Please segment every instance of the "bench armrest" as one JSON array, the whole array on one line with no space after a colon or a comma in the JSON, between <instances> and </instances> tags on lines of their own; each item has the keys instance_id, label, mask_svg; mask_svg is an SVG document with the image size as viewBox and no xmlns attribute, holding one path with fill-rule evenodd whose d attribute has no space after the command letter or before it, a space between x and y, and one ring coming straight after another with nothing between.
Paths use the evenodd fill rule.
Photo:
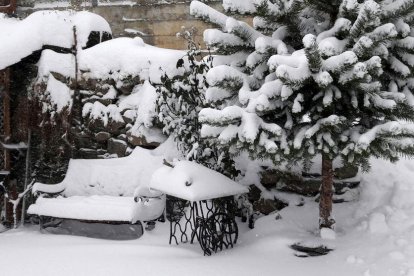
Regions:
<instances>
[{"instance_id":1,"label":"bench armrest","mask_svg":"<svg viewBox=\"0 0 414 276\"><path fill-rule=\"evenodd\" d=\"M44 194L51 195L51 196L60 194L61 193L65 190L66 184L65 186L63 182L56 184L45 184L37 182L33 185L32 189L32 193L37 195Z\"/></svg>"},{"instance_id":2,"label":"bench armrest","mask_svg":"<svg viewBox=\"0 0 414 276\"><path fill-rule=\"evenodd\" d=\"M134 199L135 202L148 202L150 200L162 200L164 199L163 195L159 195L161 196L151 196L153 197L147 196L135 196Z\"/></svg>"}]
</instances>

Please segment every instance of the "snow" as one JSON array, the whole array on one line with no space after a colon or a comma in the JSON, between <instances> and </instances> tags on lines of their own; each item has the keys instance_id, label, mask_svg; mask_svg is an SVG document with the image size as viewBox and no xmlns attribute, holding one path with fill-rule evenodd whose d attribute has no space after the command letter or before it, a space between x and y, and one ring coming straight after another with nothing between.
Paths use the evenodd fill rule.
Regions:
<instances>
[{"instance_id":1,"label":"snow","mask_svg":"<svg viewBox=\"0 0 414 276\"><path fill-rule=\"evenodd\" d=\"M414 133L414 127L412 124L394 121L391 121L386 123L378 125L367 131L358 137L357 143L360 148L365 149L378 137L384 134L391 133L394 135L398 135L402 134L409 135Z\"/></svg>"},{"instance_id":2,"label":"snow","mask_svg":"<svg viewBox=\"0 0 414 276\"><path fill-rule=\"evenodd\" d=\"M276 220L274 214L258 219L253 230L248 229L247 225L238 221L239 231L239 238L235 247L209 257L204 257L198 244L169 245L169 223L158 223L153 231L145 233L140 239L129 241L114 241L93 239L82 237L42 234L38 231L38 227L28 226L0 234L0 263L3 274L12 276L29 275L128 275L139 266L139 274L152 275L190 275L196 271L198 275L273 275L277 274L294 276L306 274L310 276L329 275L333 273L338 276L363 275L388 276L400 275L409 276L414 275L414 236L412 232L414 225L414 187L411 182L414 177L414 160L402 160L394 164L372 158L372 168L369 173L361 175L360 199L354 202L335 204L333 208L336 221L336 238L332 240L321 239L317 228L318 204L311 199L305 199L303 207L293 205L280 211L282 219ZM299 258L294 256L294 251L288 246L298 242L310 245L326 245L334 250L327 255L319 257ZM173 148L171 143L168 147L163 146L162 151ZM26 265L17 265L23 259Z\"/></svg>"},{"instance_id":3,"label":"snow","mask_svg":"<svg viewBox=\"0 0 414 276\"><path fill-rule=\"evenodd\" d=\"M197 201L229 196L246 193L249 192L247 188L235 182L223 175L194 162L188 161L178 161L173 163L174 168L165 166L157 170L152 177L150 187L153 189L158 190L166 194L191 201Z\"/></svg>"},{"instance_id":4,"label":"snow","mask_svg":"<svg viewBox=\"0 0 414 276\"><path fill-rule=\"evenodd\" d=\"M47 49L42 52L41 57L37 65L38 67L38 77L48 77L51 72L57 73L71 78L75 78L75 57L71 54L63 54Z\"/></svg>"},{"instance_id":5,"label":"snow","mask_svg":"<svg viewBox=\"0 0 414 276\"><path fill-rule=\"evenodd\" d=\"M202 122L208 121L211 122L218 124L224 121L235 121L242 117L243 113L244 113L243 109L237 106L231 106L227 107L222 110L218 110L210 108L206 108L200 111L199 116L199 120Z\"/></svg>"},{"instance_id":6,"label":"snow","mask_svg":"<svg viewBox=\"0 0 414 276\"><path fill-rule=\"evenodd\" d=\"M323 69L328 71L335 72L339 72L344 69L344 67L354 64L358 61L358 58L353 51L347 51L338 55L330 57L323 62Z\"/></svg>"},{"instance_id":7,"label":"snow","mask_svg":"<svg viewBox=\"0 0 414 276\"><path fill-rule=\"evenodd\" d=\"M86 46L90 32L93 31L111 33L110 26L101 16L84 11L76 13L72 11L39 11L30 15L25 19L21 21L14 19L0 17L0 30L1 28L0 39L1 43L0 48L0 69L3 69L18 62L23 58L42 48L43 46L49 45L70 49L74 43L73 37L73 27L76 26L77 30L78 43L82 47Z\"/></svg>"},{"instance_id":8,"label":"snow","mask_svg":"<svg viewBox=\"0 0 414 276\"><path fill-rule=\"evenodd\" d=\"M292 205L280 211L280 219L276 220L274 214L258 219L255 230L248 230L246 225L240 223L240 238L236 247L208 258L203 257L197 245L186 244L179 247L168 245L169 224L159 224L153 233L147 232L140 240L124 242L93 240L77 237L41 235L32 226L0 234L0 265L5 275L125 275L132 271L152 275L183 275L196 273L202 275L339 275L414 275L414 185L410 183L414 176L414 162L405 159L393 164L372 158L372 171L358 176L361 181L360 189L343 197L360 195L359 200L334 205L335 230L317 228L318 207L313 198L301 199L295 195L278 193L277 197L287 199ZM224 43L228 46L253 45L257 52L239 59L253 68L270 52L278 54L270 57L268 65L273 75L265 79L270 81L257 91L250 91L249 78L234 67L218 65L206 75L210 86L206 97L213 102L228 99L238 92L223 90L224 81L231 80L232 89L239 92L240 103L248 107L232 106L222 110L204 109L200 114L200 122L209 122L202 129L202 137L215 137L224 144L239 136L241 143L258 144L271 153L277 152L277 145L268 137L272 135L283 141L283 130L275 124L265 123L255 112L275 108L269 100L279 96L286 101L298 88L291 84L311 77L327 89L318 96L326 107L341 97L341 91L331 84L333 79L330 73L342 72L339 82L345 84L356 78L363 78L380 73L381 57L373 57L368 61L358 63L358 57L363 56L365 50L385 36L407 35L410 27L402 22L384 25L356 41L353 51L344 52L349 42L332 37L336 32L349 30L355 39L360 36L359 31L346 20L339 18L333 28L316 36L305 36L304 45L310 48L318 46L321 53L329 58L323 61L322 71L317 74L310 72L304 51L298 51L287 57L288 48L280 40L285 34L276 32L272 37L261 36L243 23L223 15L196 0L191 2L191 13L218 24L223 30L207 30L203 37L210 44ZM72 160L65 181L54 186L37 183L33 190L64 191L65 198L39 198L28 212L63 217L96 220L111 220L132 221L153 216L163 209L165 197L156 200L156 206L145 200L133 201L135 196L160 195L160 191L192 201L228 196L248 192L246 187L200 165L187 161L172 162L175 167L162 166L163 157L169 160L179 155L173 149L174 143L170 138L165 145L152 152L138 148L128 157L109 160ZM139 38L118 38L79 52L79 68L87 78L112 79L119 85L127 78L139 76L143 83L134 88L131 95L122 97L118 103L106 106L98 102L85 104L84 115L92 118L102 118L106 125L110 120L123 121L123 117L137 119L128 134L147 136L155 115L156 92L151 83L159 82L161 74L177 74L176 61L184 56L185 52L158 48L147 45ZM89 30L107 31L106 25L84 13L78 14L54 12L40 14L49 19L42 23L34 16L22 21L0 18L0 29L12 29L17 35L12 37L8 31L0 33L0 68L10 65L57 39L59 46L69 48L73 44L71 27L77 22L81 46L85 45ZM39 63L39 76L47 80L46 93L53 107L59 111L70 105L72 91L56 79L52 72L74 78L74 57L45 50ZM360 133L357 128L350 135L356 149L366 149L377 138L386 133L414 135L414 129L399 122L389 122ZM335 114L303 128L296 133L294 147L301 148L304 139L316 136L315 148L327 143L332 147L334 143L330 133L321 131L327 126L341 124L345 119ZM404 98L396 83L392 93L382 92L364 97L366 106L373 105L389 110ZM296 242L309 245L325 245L334 250L327 255L313 258L297 258L288 246ZM371 53L386 56L391 68L404 77L412 73L403 63L414 64L414 58L408 54L397 57L389 55L385 44ZM254 11L259 0L223 0L224 9L246 13ZM375 1L366 1L360 5L354 0L343 2L350 9L362 8L359 21L380 8ZM257 161L246 169L240 183L246 185L258 182L257 174L264 164ZM301 114L304 95L296 93L291 112ZM394 46L412 48L412 36L397 41ZM394 139L390 145L402 148L413 142L409 139ZM284 12L275 1L266 1L274 15ZM397 8L404 1L383 1L389 11ZM258 80L267 68L263 63L253 73ZM117 91L112 87L104 98L111 99L116 98ZM407 86L403 92L410 102L414 102ZM25 259L25 266L9 265ZM263 197L270 198L270 192L263 189ZM276 76L283 79L288 85L274 79ZM285 1L288 8L296 1ZM245 38L241 39L233 34L239 32ZM58 20L71 17L65 24ZM162 137L159 132L150 137ZM298 202L304 203L304 207L296 206ZM356 106L356 95L351 102ZM8 55L3 59L2 52Z\"/></svg>"},{"instance_id":9,"label":"snow","mask_svg":"<svg viewBox=\"0 0 414 276\"><path fill-rule=\"evenodd\" d=\"M165 49L152 46L144 43L140 37L134 38L119 38L106 41L88 49L84 50L79 53L79 66L80 70L87 72L83 75L97 79L113 79L116 81L132 76L139 76L141 79L159 83L162 75L166 73L170 76L175 75L178 69L176 67L177 60L181 58L185 55L184 51Z\"/></svg>"},{"instance_id":10,"label":"snow","mask_svg":"<svg viewBox=\"0 0 414 276\"><path fill-rule=\"evenodd\" d=\"M196 17L203 18L201 19L207 20L224 28L228 17L205 4L202 3L198 1L192 1L190 5L190 14Z\"/></svg>"},{"instance_id":11,"label":"snow","mask_svg":"<svg viewBox=\"0 0 414 276\"><path fill-rule=\"evenodd\" d=\"M83 107L82 114L83 117L87 117L91 119L92 120L96 120L101 119L105 127L106 126L107 126L109 120L108 119L108 108L100 102L96 101L92 103L85 103Z\"/></svg>"},{"instance_id":12,"label":"snow","mask_svg":"<svg viewBox=\"0 0 414 276\"><path fill-rule=\"evenodd\" d=\"M87 78L92 78L105 80L112 79L116 82L132 77L139 76L141 80L148 80L152 82L159 83L162 75L166 73L170 76L176 75L178 71L176 64L179 59L185 56L185 51L167 49L155 47L144 43L142 39L138 37L134 38L127 38L123 37L106 41L88 49L80 50L78 54L79 70L83 72L82 77ZM55 72L67 77L74 77L74 59L72 55L56 53L50 50L44 50L38 64L39 68L39 76L46 76L51 72Z\"/></svg>"},{"instance_id":13,"label":"snow","mask_svg":"<svg viewBox=\"0 0 414 276\"><path fill-rule=\"evenodd\" d=\"M236 69L226 65L220 65L214 67L208 71L206 77L208 84L212 86L216 86L220 84L225 79L229 79L233 82L237 84L242 84L244 79L246 76L241 72Z\"/></svg>"},{"instance_id":14,"label":"snow","mask_svg":"<svg viewBox=\"0 0 414 276\"><path fill-rule=\"evenodd\" d=\"M139 137L143 136L147 138L147 142L162 142L166 139L161 133L149 135L149 130L153 125L154 118L158 115L156 112L156 101L158 96L156 90L149 82L150 81L145 81L144 84L134 87L132 94L120 100L119 106L119 110L123 110L128 109L136 111L135 119L134 123L132 127L128 132L133 135Z\"/></svg>"},{"instance_id":15,"label":"snow","mask_svg":"<svg viewBox=\"0 0 414 276\"><path fill-rule=\"evenodd\" d=\"M49 95L51 104L54 108L55 106L57 112L61 112L65 107L69 108L72 104L72 97L73 91L63 83L57 80L52 76L54 75L50 75L47 84L46 93Z\"/></svg>"},{"instance_id":16,"label":"snow","mask_svg":"<svg viewBox=\"0 0 414 276\"><path fill-rule=\"evenodd\" d=\"M30 214L41 214L47 216L62 218L82 219L89 220L95 220L124 221L129 222L133 220L133 211L136 204L134 201L133 197L96 196L73 196L66 198L60 196L56 198L41 198L37 199L36 204L29 207L28 212Z\"/></svg>"},{"instance_id":17,"label":"snow","mask_svg":"<svg viewBox=\"0 0 414 276\"><path fill-rule=\"evenodd\" d=\"M149 184L152 174L155 170L162 166L162 161L163 157L143 148L136 147L132 153L127 157L112 159L71 159L69 165L68 171L63 181L57 185L65 187L63 194L66 197L92 195L125 196L132 197L136 188L140 186ZM33 192L54 189L50 185L46 184L36 183L33 188Z\"/></svg>"},{"instance_id":18,"label":"snow","mask_svg":"<svg viewBox=\"0 0 414 276\"><path fill-rule=\"evenodd\" d=\"M203 34L204 41L209 45L213 47L216 45L225 45L225 47L232 47L241 46L245 45L245 42L237 36L232 34L222 32L222 31L215 29L206 29Z\"/></svg>"},{"instance_id":19,"label":"snow","mask_svg":"<svg viewBox=\"0 0 414 276\"><path fill-rule=\"evenodd\" d=\"M58 192L63 190L62 195L56 198L46 198L40 197L28 209L28 214L33 214L65 218L102 221L126 221L134 223L138 220L149 220L157 218L162 214L165 206L165 197L137 202L133 201L135 196L160 196L160 193L150 193L149 186L151 177L155 170L162 166L162 156L152 151L136 147L129 157L110 159L74 159L70 160L68 171L63 181L55 185L36 183L31 190L35 193L39 191L50 192Z\"/></svg>"},{"instance_id":20,"label":"snow","mask_svg":"<svg viewBox=\"0 0 414 276\"><path fill-rule=\"evenodd\" d=\"M162 75L167 73L170 77L178 73L176 66L177 60L185 55L184 51L165 49L152 46L145 44L141 38L117 38L84 50L79 50L78 56L79 68L82 73L82 79L86 80L90 78L102 80L114 80L116 84L122 86L123 82L138 76L138 83L142 81L142 85L136 85L132 90L130 95L122 98L113 105L106 106L98 101L86 103L83 107L83 116L93 120L101 119L105 126L111 121L124 122L121 114L129 108L127 116L133 120L132 128L128 130L128 135L136 137L145 138L148 143L160 143L166 140L160 129L153 128L153 123L156 116L156 104L157 94L155 89L151 83L159 83ZM39 68L39 76L38 81L46 80L55 83L52 73L56 73L66 77L74 78L75 74L74 57L70 54L61 54L45 49L38 64ZM109 91L101 99L114 99L118 92L110 85ZM66 103L66 97L59 100ZM58 107L60 112L62 103Z\"/></svg>"},{"instance_id":21,"label":"snow","mask_svg":"<svg viewBox=\"0 0 414 276\"><path fill-rule=\"evenodd\" d=\"M335 240L336 238L336 234L334 230L332 229L326 228L322 228L320 231L321 238L325 240Z\"/></svg>"},{"instance_id":22,"label":"snow","mask_svg":"<svg viewBox=\"0 0 414 276\"><path fill-rule=\"evenodd\" d=\"M146 201L141 201L135 202L134 197L126 197L94 195L92 196L74 196L65 198L61 196L54 198L38 198L36 204L32 204L28 210L28 214L36 214L60 218L100 221L112 221L129 222L134 223L139 220L144 221L156 219L163 213L165 206L165 197L150 199Z\"/></svg>"}]
</instances>

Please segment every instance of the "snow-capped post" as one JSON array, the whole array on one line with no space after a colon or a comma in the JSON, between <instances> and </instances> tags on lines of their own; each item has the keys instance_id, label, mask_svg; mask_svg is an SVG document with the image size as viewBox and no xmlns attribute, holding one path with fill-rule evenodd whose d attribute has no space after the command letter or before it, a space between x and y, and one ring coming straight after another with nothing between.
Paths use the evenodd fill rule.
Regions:
<instances>
[{"instance_id":1,"label":"snow-capped post","mask_svg":"<svg viewBox=\"0 0 414 276\"><path fill-rule=\"evenodd\" d=\"M75 65L75 71L73 83L74 91L73 90L72 102L68 122L66 126L66 132L63 137L62 137L66 144L70 147L71 151L72 159L74 156L74 151L75 147L73 144L73 139L69 136L72 128L74 128L74 131L78 131L81 127L82 123L82 106L79 87L79 69L78 52L80 51L79 46L76 26L73 26L73 40L72 53L74 57Z\"/></svg>"},{"instance_id":2,"label":"snow-capped post","mask_svg":"<svg viewBox=\"0 0 414 276\"><path fill-rule=\"evenodd\" d=\"M7 194L8 201L12 204L13 208L13 228L15 228L15 230L18 226L18 219L17 215L18 207L22 199L24 199L26 194L31 190L35 181L36 180L32 180L32 182L27 186L23 192L18 194L14 200L9 198L9 197ZM24 219L20 222L23 224L24 223ZM23 214L23 209L22 212Z\"/></svg>"},{"instance_id":3,"label":"snow-capped post","mask_svg":"<svg viewBox=\"0 0 414 276\"><path fill-rule=\"evenodd\" d=\"M215 102L215 108L201 109L200 116L203 136L216 141L218 147L236 154L246 150L255 158L269 158L277 165L284 160L289 162L301 161L306 169L316 155L322 156L322 182L320 202L320 228L333 228L332 208L333 160L339 160L344 165L358 166L365 170L369 170L369 158L373 156L395 161L401 156L414 156L414 126L408 122L414 122L413 70L414 32L412 27L414 22L414 1L355 0L327 1L312 0L306 1L247 1L223 0L224 10L234 13L254 15L254 29L245 23L225 15L198 1L192 1L190 9L192 14L212 23L220 28L204 31L204 40L210 47L214 47L219 55L215 60L223 64L210 69L207 75L208 88L206 98Z\"/></svg>"},{"instance_id":4,"label":"snow-capped post","mask_svg":"<svg viewBox=\"0 0 414 276\"><path fill-rule=\"evenodd\" d=\"M26 152L25 169L24 192L25 190L26 192L28 185L30 169L30 163L31 143L31 138L32 132L31 134L31 130L29 127L28 134L28 139ZM22 198L22 202L21 219L21 224L24 224L25 219L26 203L26 198L25 193Z\"/></svg>"},{"instance_id":5,"label":"snow-capped post","mask_svg":"<svg viewBox=\"0 0 414 276\"><path fill-rule=\"evenodd\" d=\"M78 81L79 83L79 64L78 57L79 47L77 34L77 30L76 26L73 26L73 33L74 39L73 52L75 63L75 69L74 88L74 92L73 105L72 105L75 116L74 116L76 124L79 125L81 124L82 114L82 108L80 96L79 86Z\"/></svg>"}]
</instances>

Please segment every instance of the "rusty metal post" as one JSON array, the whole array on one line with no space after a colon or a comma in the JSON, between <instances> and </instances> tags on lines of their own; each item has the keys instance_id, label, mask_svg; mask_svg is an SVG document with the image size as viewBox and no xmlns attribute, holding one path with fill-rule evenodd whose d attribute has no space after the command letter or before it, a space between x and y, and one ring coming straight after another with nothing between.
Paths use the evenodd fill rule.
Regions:
<instances>
[{"instance_id":1,"label":"rusty metal post","mask_svg":"<svg viewBox=\"0 0 414 276\"><path fill-rule=\"evenodd\" d=\"M7 1L0 1L0 12L8 14L14 14L16 11L16 1L18 0L11 0Z\"/></svg>"},{"instance_id":2,"label":"rusty metal post","mask_svg":"<svg viewBox=\"0 0 414 276\"><path fill-rule=\"evenodd\" d=\"M1 74L3 76L1 77L3 84L3 96L2 94L3 100L3 114L4 142L8 142L11 137L11 129L10 106L10 71L8 68L3 70ZM4 165L5 163L4 169L10 171L11 167L10 158L10 153L6 150L5 149L4 158L5 156Z\"/></svg>"},{"instance_id":3,"label":"rusty metal post","mask_svg":"<svg viewBox=\"0 0 414 276\"><path fill-rule=\"evenodd\" d=\"M4 133L2 133L4 138L3 138L5 143L9 142L11 135L11 128L10 105L10 69L6 68L0 72L0 84L2 84L3 89L2 94L3 106L3 129ZM8 177L6 177L5 181L8 188L8 195L11 199L15 199L17 196L17 187L8 181ZM11 171L11 163L10 152L4 148L4 166L3 170L7 171ZM13 221L13 205L7 202L6 207L6 221L10 222Z\"/></svg>"}]
</instances>

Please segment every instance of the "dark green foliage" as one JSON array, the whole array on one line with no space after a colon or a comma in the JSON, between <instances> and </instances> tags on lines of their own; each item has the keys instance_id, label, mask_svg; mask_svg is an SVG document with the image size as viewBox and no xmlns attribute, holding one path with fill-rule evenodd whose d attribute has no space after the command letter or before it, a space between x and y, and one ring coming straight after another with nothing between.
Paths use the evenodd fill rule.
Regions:
<instances>
[{"instance_id":1,"label":"dark green foliage","mask_svg":"<svg viewBox=\"0 0 414 276\"><path fill-rule=\"evenodd\" d=\"M230 177L236 176L237 172L234 167L234 163L229 157L226 152L219 152L217 148L211 142L201 138L201 125L198 119L198 111L209 106L205 98L205 91L208 87L205 75L212 65L212 56L203 57L201 52L191 40L187 54L177 62L177 68L181 70L182 74L170 77L165 74L161 79L162 84L156 88L159 95L157 103L159 115L159 119L163 126L163 132L169 136L173 136L178 148L187 160L192 160L222 173Z\"/></svg>"}]
</instances>

